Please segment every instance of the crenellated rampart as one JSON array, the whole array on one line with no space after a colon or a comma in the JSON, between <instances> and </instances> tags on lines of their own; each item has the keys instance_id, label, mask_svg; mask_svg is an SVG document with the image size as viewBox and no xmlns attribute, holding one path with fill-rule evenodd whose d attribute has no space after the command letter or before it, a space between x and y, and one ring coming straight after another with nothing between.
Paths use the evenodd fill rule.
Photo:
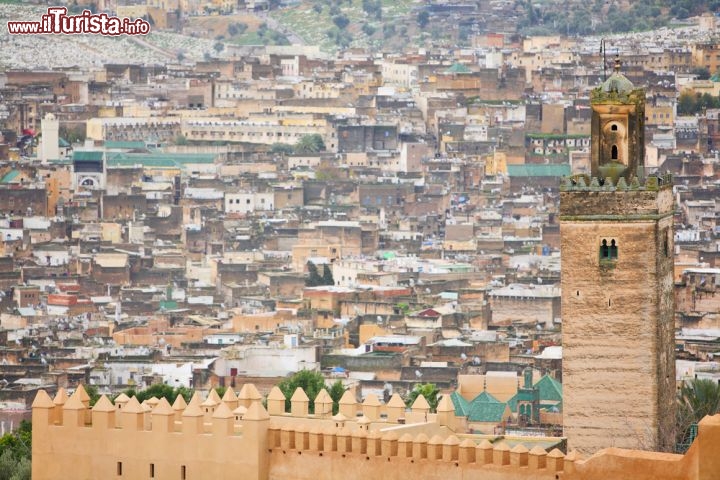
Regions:
<instances>
[{"instance_id":1,"label":"crenellated rampart","mask_svg":"<svg viewBox=\"0 0 720 480\"><path fill-rule=\"evenodd\" d=\"M164 399L151 399L142 403L121 394L113 403L103 396L91 409L86 391L80 386L70 398L62 389L53 400L42 390L33 403L33 480L55 479L67 476L78 479L118 478L197 479L231 479L364 480L370 478L394 479L541 480L577 479L588 480L715 480L720 472L720 414L701 421L698 438L686 456L609 448L585 460L572 451L567 455L556 449L547 452L539 440L528 450L519 437L491 439L456 432L463 419L455 417L449 397L444 397L433 415L422 396L408 410L398 395L384 405L373 395L360 404L347 392L340 402L339 412L333 416L330 396L323 390L315 400L315 413L309 413L309 397L299 388L292 397L290 412L285 412L285 398L276 386L267 398L267 411L256 388L246 384L237 395L230 388L221 399L214 391L203 400L197 393L187 405L180 396L172 406Z\"/></svg>"}]
</instances>

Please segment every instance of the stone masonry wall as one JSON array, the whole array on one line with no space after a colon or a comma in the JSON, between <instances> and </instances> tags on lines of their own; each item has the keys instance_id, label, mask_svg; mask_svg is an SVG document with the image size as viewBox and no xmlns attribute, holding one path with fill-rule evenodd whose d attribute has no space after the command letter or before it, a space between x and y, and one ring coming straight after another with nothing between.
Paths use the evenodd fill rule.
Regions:
<instances>
[{"instance_id":1,"label":"stone masonry wall","mask_svg":"<svg viewBox=\"0 0 720 480\"><path fill-rule=\"evenodd\" d=\"M561 198L561 241L562 271L564 431L570 447L588 453L610 446L644 449L669 448L672 443L672 420L674 416L674 390L672 258L672 192L668 187L652 191L566 191ZM619 251L616 260L601 260L600 246L603 239L616 242Z\"/></svg>"}]
</instances>

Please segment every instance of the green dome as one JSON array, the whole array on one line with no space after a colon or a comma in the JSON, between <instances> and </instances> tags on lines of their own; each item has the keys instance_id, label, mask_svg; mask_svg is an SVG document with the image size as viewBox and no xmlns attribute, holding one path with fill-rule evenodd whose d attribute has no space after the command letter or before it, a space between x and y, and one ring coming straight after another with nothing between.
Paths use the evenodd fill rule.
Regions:
<instances>
[{"instance_id":1,"label":"green dome","mask_svg":"<svg viewBox=\"0 0 720 480\"><path fill-rule=\"evenodd\" d=\"M634 88L633 83L620 73L616 71L604 82L600 86L602 92L607 93L612 93L627 94L631 92Z\"/></svg>"}]
</instances>

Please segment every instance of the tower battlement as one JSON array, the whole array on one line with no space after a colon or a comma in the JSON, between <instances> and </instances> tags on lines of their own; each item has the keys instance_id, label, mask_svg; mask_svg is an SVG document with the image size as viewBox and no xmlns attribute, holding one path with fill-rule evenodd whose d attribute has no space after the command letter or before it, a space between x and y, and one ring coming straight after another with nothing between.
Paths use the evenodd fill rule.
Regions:
<instances>
[{"instance_id":1,"label":"tower battlement","mask_svg":"<svg viewBox=\"0 0 720 480\"><path fill-rule=\"evenodd\" d=\"M560 187L560 220L587 220L591 219L600 220L606 219L611 220L615 217L624 220L633 220L654 219L673 214L674 202L672 186L672 176L667 174L662 176L648 176L642 184L636 177L628 184L622 176L615 185L610 178L584 177L586 176L567 177L562 180Z\"/></svg>"},{"instance_id":2,"label":"tower battlement","mask_svg":"<svg viewBox=\"0 0 720 480\"><path fill-rule=\"evenodd\" d=\"M613 192L620 191L657 191L669 189L672 190L672 174L667 173L659 176L652 175L644 179L643 184L636 176L628 183L623 176L614 184L612 178L590 177L583 175L565 177L561 178L560 191L609 191Z\"/></svg>"}]
</instances>

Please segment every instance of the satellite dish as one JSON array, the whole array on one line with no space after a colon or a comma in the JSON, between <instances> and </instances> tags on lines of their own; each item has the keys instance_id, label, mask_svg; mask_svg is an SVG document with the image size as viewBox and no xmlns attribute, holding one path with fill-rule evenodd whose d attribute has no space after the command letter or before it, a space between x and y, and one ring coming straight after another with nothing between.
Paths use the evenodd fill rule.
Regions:
<instances>
[{"instance_id":1,"label":"satellite dish","mask_svg":"<svg viewBox=\"0 0 720 480\"><path fill-rule=\"evenodd\" d=\"M461 360L465 361L466 359L467 361L467 355L465 353L461 353L460 356Z\"/></svg>"},{"instance_id":2,"label":"satellite dish","mask_svg":"<svg viewBox=\"0 0 720 480\"><path fill-rule=\"evenodd\" d=\"M423 375L421 371L417 370L415 372L415 376L418 378L422 378L422 374Z\"/></svg>"}]
</instances>

